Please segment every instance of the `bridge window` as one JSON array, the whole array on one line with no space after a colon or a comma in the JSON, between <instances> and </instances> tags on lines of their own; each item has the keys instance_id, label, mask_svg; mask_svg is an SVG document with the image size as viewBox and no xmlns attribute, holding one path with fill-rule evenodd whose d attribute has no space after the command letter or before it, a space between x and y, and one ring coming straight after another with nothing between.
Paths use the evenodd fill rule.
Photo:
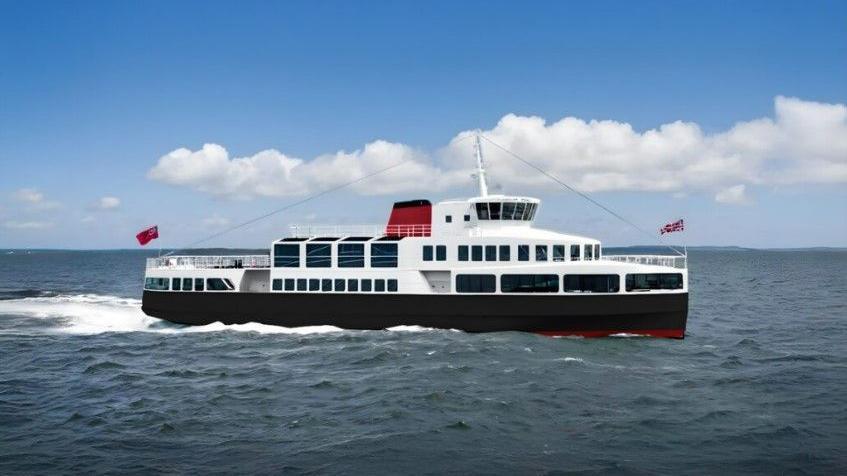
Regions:
<instances>
[{"instance_id":1,"label":"bridge window","mask_svg":"<svg viewBox=\"0 0 847 476\"><path fill-rule=\"evenodd\" d=\"M196 291L203 291L204 289L204 279L202 278L195 278L194 283L194 287Z\"/></svg>"},{"instance_id":2,"label":"bridge window","mask_svg":"<svg viewBox=\"0 0 847 476\"><path fill-rule=\"evenodd\" d=\"M599 244L595 244L594 247L594 258L595 260L599 260L600 258L600 246Z\"/></svg>"},{"instance_id":3,"label":"bridge window","mask_svg":"<svg viewBox=\"0 0 847 476\"><path fill-rule=\"evenodd\" d=\"M338 244L338 266L341 268L359 268L364 267L364 244L344 243Z\"/></svg>"},{"instance_id":4,"label":"bridge window","mask_svg":"<svg viewBox=\"0 0 847 476\"><path fill-rule=\"evenodd\" d=\"M431 245L427 245L422 247L422 257L423 261L432 261L433 259L433 248Z\"/></svg>"},{"instance_id":5,"label":"bridge window","mask_svg":"<svg viewBox=\"0 0 847 476\"><path fill-rule=\"evenodd\" d=\"M335 279L334 282L334 290L337 292L341 292L345 291L346 285L345 287L346 282L345 279Z\"/></svg>"},{"instance_id":6,"label":"bridge window","mask_svg":"<svg viewBox=\"0 0 847 476\"><path fill-rule=\"evenodd\" d=\"M548 247L545 245L536 245L536 261L547 261L548 257Z\"/></svg>"},{"instance_id":7,"label":"bridge window","mask_svg":"<svg viewBox=\"0 0 847 476\"><path fill-rule=\"evenodd\" d=\"M397 255L398 251L398 247L396 243L375 243L371 245L371 267L398 267L398 262Z\"/></svg>"},{"instance_id":8,"label":"bridge window","mask_svg":"<svg viewBox=\"0 0 847 476\"><path fill-rule=\"evenodd\" d=\"M297 279L297 291L307 291L307 280L305 279Z\"/></svg>"},{"instance_id":9,"label":"bridge window","mask_svg":"<svg viewBox=\"0 0 847 476\"><path fill-rule=\"evenodd\" d=\"M499 248L499 261L510 261L510 246L508 245L500 245Z\"/></svg>"},{"instance_id":10,"label":"bridge window","mask_svg":"<svg viewBox=\"0 0 847 476\"><path fill-rule=\"evenodd\" d=\"M300 245L284 244L274 244L274 267L300 267Z\"/></svg>"},{"instance_id":11,"label":"bridge window","mask_svg":"<svg viewBox=\"0 0 847 476\"><path fill-rule=\"evenodd\" d=\"M502 210L502 220L513 220L515 212L515 202L504 202Z\"/></svg>"},{"instance_id":12,"label":"bridge window","mask_svg":"<svg viewBox=\"0 0 847 476\"><path fill-rule=\"evenodd\" d=\"M497 259L497 247L494 245L486 245L485 248L485 260L488 261L496 261Z\"/></svg>"},{"instance_id":13,"label":"bridge window","mask_svg":"<svg viewBox=\"0 0 847 476\"><path fill-rule=\"evenodd\" d=\"M522 220L525 218L523 217L524 213L526 204L524 203L516 203L515 205L515 209L513 219L516 220Z\"/></svg>"},{"instance_id":14,"label":"bridge window","mask_svg":"<svg viewBox=\"0 0 847 476\"><path fill-rule=\"evenodd\" d=\"M277 291L282 291L283 287L283 283L282 279L273 279L272 282L272 290Z\"/></svg>"},{"instance_id":15,"label":"bridge window","mask_svg":"<svg viewBox=\"0 0 847 476\"><path fill-rule=\"evenodd\" d=\"M223 279L217 278L207 278L206 281L206 288L210 291L226 291L231 289L226 283Z\"/></svg>"},{"instance_id":16,"label":"bridge window","mask_svg":"<svg viewBox=\"0 0 847 476\"><path fill-rule=\"evenodd\" d=\"M145 278L145 289L152 290L168 290L170 287L170 282L169 278Z\"/></svg>"},{"instance_id":17,"label":"bridge window","mask_svg":"<svg viewBox=\"0 0 847 476\"><path fill-rule=\"evenodd\" d=\"M620 288L619 284L620 279L618 275L565 275L563 278L563 291L569 293L617 293Z\"/></svg>"},{"instance_id":18,"label":"bridge window","mask_svg":"<svg viewBox=\"0 0 847 476\"><path fill-rule=\"evenodd\" d=\"M397 292L398 290L398 280L396 279L388 279L387 282L387 290L390 292Z\"/></svg>"},{"instance_id":19,"label":"bridge window","mask_svg":"<svg viewBox=\"0 0 847 476\"><path fill-rule=\"evenodd\" d=\"M295 279L288 278L284 280L284 287L285 291L294 291L295 289Z\"/></svg>"},{"instance_id":20,"label":"bridge window","mask_svg":"<svg viewBox=\"0 0 847 476\"><path fill-rule=\"evenodd\" d=\"M361 282L361 291L364 292L370 292L372 289L372 280L370 279L362 279Z\"/></svg>"},{"instance_id":21,"label":"bridge window","mask_svg":"<svg viewBox=\"0 0 847 476\"><path fill-rule=\"evenodd\" d=\"M508 293L550 293L559 291L559 276L552 274L505 274L501 276L501 292Z\"/></svg>"},{"instance_id":22,"label":"bridge window","mask_svg":"<svg viewBox=\"0 0 847 476\"><path fill-rule=\"evenodd\" d=\"M377 292L384 292L385 290L385 280L383 279L375 279L374 282L374 291Z\"/></svg>"},{"instance_id":23,"label":"bridge window","mask_svg":"<svg viewBox=\"0 0 847 476\"><path fill-rule=\"evenodd\" d=\"M579 245L571 245L570 248L570 260L573 261L579 261L580 259L580 249Z\"/></svg>"},{"instance_id":24,"label":"bridge window","mask_svg":"<svg viewBox=\"0 0 847 476\"><path fill-rule=\"evenodd\" d=\"M306 267L331 267L332 264L331 255L332 244L306 244Z\"/></svg>"},{"instance_id":25,"label":"bridge window","mask_svg":"<svg viewBox=\"0 0 847 476\"><path fill-rule=\"evenodd\" d=\"M468 261L469 256L468 255L468 246L466 245L461 245L459 246L458 247L458 260L461 261Z\"/></svg>"},{"instance_id":26,"label":"bridge window","mask_svg":"<svg viewBox=\"0 0 847 476\"><path fill-rule=\"evenodd\" d=\"M518 245L518 260L521 261L529 261L530 258L529 245Z\"/></svg>"},{"instance_id":27,"label":"bridge window","mask_svg":"<svg viewBox=\"0 0 847 476\"><path fill-rule=\"evenodd\" d=\"M497 202L490 202L489 205L489 214L491 220L500 220L501 203Z\"/></svg>"},{"instance_id":28,"label":"bridge window","mask_svg":"<svg viewBox=\"0 0 847 476\"><path fill-rule=\"evenodd\" d=\"M332 291L333 289L333 283L332 279L321 279L321 291L327 292L328 291Z\"/></svg>"},{"instance_id":29,"label":"bridge window","mask_svg":"<svg viewBox=\"0 0 847 476\"><path fill-rule=\"evenodd\" d=\"M476 207L477 215L479 220L488 220L489 216L488 203L476 203Z\"/></svg>"},{"instance_id":30,"label":"bridge window","mask_svg":"<svg viewBox=\"0 0 847 476\"><path fill-rule=\"evenodd\" d=\"M471 247L472 255L472 261L482 261L482 246L479 245L475 245Z\"/></svg>"},{"instance_id":31,"label":"bridge window","mask_svg":"<svg viewBox=\"0 0 847 476\"><path fill-rule=\"evenodd\" d=\"M592 260L592 245L588 244L587 244L585 245L584 246L584 259L587 260Z\"/></svg>"},{"instance_id":32,"label":"bridge window","mask_svg":"<svg viewBox=\"0 0 847 476\"><path fill-rule=\"evenodd\" d=\"M553 261L565 261L565 245L553 245Z\"/></svg>"},{"instance_id":33,"label":"bridge window","mask_svg":"<svg viewBox=\"0 0 847 476\"><path fill-rule=\"evenodd\" d=\"M318 279L310 279L308 280L309 284L309 291L319 291L320 289L320 280Z\"/></svg>"},{"instance_id":34,"label":"bridge window","mask_svg":"<svg viewBox=\"0 0 847 476\"><path fill-rule=\"evenodd\" d=\"M357 279L348 279L347 282L347 287L348 291L352 292L356 292L359 290L358 281Z\"/></svg>"},{"instance_id":35,"label":"bridge window","mask_svg":"<svg viewBox=\"0 0 847 476\"><path fill-rule=\"evenodd\" d=\"M651 273L649 274L626 274L626 291L662 290L683 289L683 279L681 273Z\"/></svg>"},{"instance_id":36,"label":"bridge window","mask_svg":"<svg viewBox=\"0 0 847 476\"><path fill-rule=\"evenodd\" d=\"M492 274L460 274L456 276L456 292L461 293L494 293L496 290L496 276Z\"/></svg>"},{"instance_id":37,"label":"bridge window","mask_svg":"<svg viewBox=\"0 0 847 476\"><path fill-rule=\"evenodd\" d=\"M444 245L437 245L435 250L436 252L436 260L439 261L446 261L446 246Z\"/></svg>"}]
</instances>

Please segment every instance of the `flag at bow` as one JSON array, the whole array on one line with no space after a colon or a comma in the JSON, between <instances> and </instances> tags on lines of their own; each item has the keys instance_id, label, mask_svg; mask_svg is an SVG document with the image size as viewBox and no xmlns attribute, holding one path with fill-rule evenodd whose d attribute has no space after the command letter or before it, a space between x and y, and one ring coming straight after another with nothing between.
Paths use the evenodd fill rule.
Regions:
<instances>
[{"instance_id":1,"label":"flag at bow","mask_svg":"<svg viewBox=\"0 0 847 476\"><path fill-rule=\"evenodd\" d=\"M669 223L665 225L659 229L661 235L668 233L680 231L684 231L684 222L682 218L676 221Z\"/></svg>"},{"instance_id":2,"label":"flag at bow","mask_svg":"<svg viewBox=\"0 0 847 476\"><path fill-rule=\"evenodd\" d=\"M158 226L153 226L140 232L136 236L137 241L138 239L139 244L143 246L147 244L151 241L159 237L158 230Z\"/></svg>"}]
</instances>

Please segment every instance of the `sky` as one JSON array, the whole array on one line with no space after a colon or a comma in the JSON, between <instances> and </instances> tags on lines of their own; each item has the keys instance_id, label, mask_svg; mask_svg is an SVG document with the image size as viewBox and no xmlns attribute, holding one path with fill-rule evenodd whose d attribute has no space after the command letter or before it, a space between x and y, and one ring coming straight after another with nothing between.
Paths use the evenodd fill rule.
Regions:
<instances>
[{"instance_id":1,"label":"sky","mask_svg":"<svg viewBox=\"0 0 847 476\"><path fill-rule=\"evenodd\" d=\"M290 224L385 223L393 201L420 198L438 200L476 195L471 135L481 131L492 192L542 198L536 226L598 238L608 245L653 244L660 225L684 217L687 230L663 239L670 244L764 247L847 246L847 1L591 2L305 2L29 2L0 0L0 248L137 248L135 232L158 224L161 238L150 245L177 249L259 216L401 162L398 167L208 241L203 246L262 247L289 233ZM505 153L499 145L588 195L649 233L636 230Z\"/></svg>"}]
</instances>

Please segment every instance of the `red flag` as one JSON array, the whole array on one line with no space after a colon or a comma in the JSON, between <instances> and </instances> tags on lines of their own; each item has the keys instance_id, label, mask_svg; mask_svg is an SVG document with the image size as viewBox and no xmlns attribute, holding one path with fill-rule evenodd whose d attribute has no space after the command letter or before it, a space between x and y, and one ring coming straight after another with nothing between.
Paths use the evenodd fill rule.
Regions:
<instances>
[{"instance_id":1,"label":"red flag","mask_svg":"<svg viewBox=\"0 0 847 476\"><path fill-rule=\"evenodd\" d=\"M158 230L158 226L153 226L140 232L135 236L138 241L142 246L147 244L154 239L159 238Z\"/></svg>"},{"instance_id":2,"label":"red flag","mask_svg":"<svg viewBox=\"0 0 847 476\"><path fill-rule=\"evenodd\" d=\"M672 222L665 225L659 229L661 235L662 234L680 231L684 231L684 223L683 219L679 219L678 221Z\"/></svg>"}]
</instances>

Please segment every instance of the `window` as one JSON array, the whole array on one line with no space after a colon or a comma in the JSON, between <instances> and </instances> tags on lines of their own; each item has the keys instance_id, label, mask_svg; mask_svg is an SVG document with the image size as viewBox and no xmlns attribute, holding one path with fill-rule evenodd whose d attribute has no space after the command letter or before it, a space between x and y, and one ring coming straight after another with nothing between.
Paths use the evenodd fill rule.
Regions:
<instances>
[{"instance_id":1,"label":"window","mask_svg":"<svg viewBox=\"0 0 847 476\"><path fill-rule=\"evenodd\" d=\"M274 244L274 267L300 267L300 246L296 244Z\"/></svg>"},{"instance_id":2,"label":"window","mask_svg":"<svg viewBox=\"0 0 847 476\"><path fill-rule=\"evenodd\" d=\"M547 261L548 254L548 250L546 245L536 245L536 261Z\"/></svg>"},{"instance_id":3,"label":"window","mask_svg":"<svg viewBox=\"0 0 847 476\"><path fill-rule=\"evenodd\" d=\"M580 259L580 249L579 245L571 245L570 248L570 260L573 261L579 261Z\"/></svg>"},{"instance_id":4,"label":"window","mask_svg":"<svg viewBox=\"0 0 847 476\"><path fill-rule=\"evenodd\" d=\"M445 222L448 223L452 223L452 216L450 215L446 215L445 218Z\"/></svg>"},{"instance_id":5,"label":"window","mask_svg":"<svg viewBox=\"0 0 847 476\"><path fill-rule=\"evenodd\" d=\"M331 279L321 279L321 291L325 292L334 290L333 289L333 280Z\"/></svg>"},{"instance_id":6,"label":"window","mask_svg":"<svg viewBox=\"0 0 847 476\"><path fill-rule=\"evenodd\" d=\"M565 261L565 245L553 245L553 261Z\"/></svg>"},{"instance_id":7,"label":"window","mask_svg":"<svg viewBox=\"0 0 847 476\"><path fill-rule=\"evenodd\" d=\"M584 259L587 260L592 260L592 245L588 244L587 244L585 245L584 246Z\"/></svg>"},{"instance_id":8,"label":"window","mask_svg":"<svg viewBox=\"0 0 847 476\"><path fill-rule=\"evenodd\" d=\"M599 244L595 244L594 247L594 258L595 260L599 260L600 258L600 246Z\"/></svg>"},{"instance_id":9,"label":"window","mask_svg":"<svg viewBox=\"0 0 847 476\"><path fill-rule=\"evenodd\" d=\"M306 267L331 267L331 251L332 245L328 243L324 244L312 244L310 243L306 245Z\"/></svg>"},{"instance_id":10,"label":"window","mask_svg":"<svg viewBox=\"0 0 847 476\"><path fill-rule=\"evenodd\" d=\"M234 289L234 285L233 284L228 278L224 278L223 280L229 289L232 290Z\"/></svg>"},{"instance_id":11,"label":"window","mask_svg":"<svg viewBox=\"0 0 847 476\"><path fill-rule=\"evenodd\" d=\"M273 279L272 282L272 290L277 291L281 291L282 289L282 279Z\"/></svg>"},{"instance_id":12,"label":"window","mask_svg":"<svg viewBox=\"0 0 847 476\"><path fill-rule=\"evenodd\" d=\"M534 293L559 292L559 279L557 275L549 274L542 274L538 275L528 274L505 274L501 276L501 292L508 293Z\"/></svg>"},{"instance_id":13,"label":"window","mask_svg":"<svg viewBox=\"0 0 847 476\"><path fill-rule=\"evenodd\" d=\"M526 204L522 203L516 203L515 205L514 220L523 220L523 216Z\"/></svg>"},{"instance_id":14,"label":"window","mask_svg":"<svg viewBox=\"0 0 847 476\"><path fill-rule=\"evenodd\" d=\"M489 216L488 203L476 203L476 208L478 220L488 220Z\"/></svg>"},{"instance_id":15,"label":"window","mask_svg":"<svg viewBox=\"0 0 847 476\"><path fill-rule=\"evenodd\" d=\"M285 291L294 291L295 289L295 280L290 278L284 280L284 287Z\"/></svg>"},{"instance_id":16,"label":"window","mask_svg":"<svg viewBox=\"0 0 847 476\"><path fill-rule=\"evenodd\" d=\"M444 245L437 245L436 248L436 260L439 261L446 261L446 246Z\"/></svg>"},{"instance_id":17,"label":"window","mask_svg":"<svg viewBox=\"0 0 847 476\"><path fill-rule=\"evenodd\" d=\"M182 281L182 287L183 291L190 291L192 290L192 286L193 280L190 278L183 278Z\"/></svg>"},{"instance_id":18,"label":"window","mask_svg":"<svg viewBox=\"0 0 847 476\"><path fill-rule=\"evenodd\" d=\"M499 248L499 261L510 261L510 246L508 245L500 245Z\"/></svg>"},{"instance_id":19,"label":"window","mask_svg":"<svg viewBox=\"0 0 847 476\"><path fill-rule=\"evenodd\" d=\"M511 202L503 202L502 217L503 220L512 220L515 213L515 203Z\"/></svg>"},{"instance_id":20,"label":"window","mask_svg":"<svg viewBox=\"0 0 847 476\"><path fill-rule=\"evenodd\" d=\"M398 267L397 255L398 245L395 243L375 243L371 245L371 267Z\"/></svg>"},{"instance_id":21,"label":"window","mask_svg":"<svg viewBox=\"0 0 847 476\"><path fill-rule=\"evenodd\" d=\"M204 289L204 279L202 278L195 278L194 283L194 287L196 291L203 291Z\"/></svg>"},{"instance_id":22,"label":"window","mask_svg":"<svg viewBox=\"0 0 847 476\"><path fill-rule=\"evenodd\" d=\"M181 290L181 279L179 278L174 278L172 281L172 290L177 291Z\"/></svg>"},{"instance_id":23,"label":"window","mask_svg":"<svg viewBox=\"0 0 847 476\"><path fill-rule=\"evenodd\" d=\"M619 283L620 279L618 275L565 275L563 278L563 290L567 293L617 293L620 288Z\"/></svg>"},{"instance_id":24,"label":"window","mask_svg":"<svg viewBox=\"0 0 847 476\"><path fill-rule=\"evenodd\" d=\"M385 280L383 279L375 279L374 282L374 291L379 292L385 292Z\"/></svg>"},{"instance_id":25,"label":"window","mask_svg":"<svg viewBox=\"0 0 847 476\"><path fill-rule=\"evenodd\" d=\"M387 282L387 290L390 292L397 292L398 290L398 280L396 279L388 279Z\"/></svg>"},{"instance_id":26,"label":"window","mask_svg":"<svg viewBox=\"0 0 847 476\"><path fill-rule=\"evenodd\" d=\"M433 259L433 248L431 245L427 245L422 247L423 262L424 261L432 261Z\"/></svg>"},{"instance_id":27,"label":"window","mask_svg":"<svg viewBox=\"0 0 847 476\"><path fill-rule=\"evenodd\" d=\"M169 278L145 278L145 289L152 290L168 290L170 286L170 282Z\"/></svg>"},{"instance_id":28,"label":"window","mask_svg":"<svg viewBox=\"0 0 847 476\"><path fill-rule=\"evenodd\" d=\"M345 286L346 282L345 279L335 279L334 284L334 290L337 292L341 292L345 291Z\"/></svg>"},{"instance_id":29,"label":"window","mask_svg":"<svg viewBox=\"0 0 847 476\"><path fill-rule=\"evenodd\" d=\"M471 217L469 214L465 214L464 216L464 220L465 222L469 222Z\"/></svg>"},{"instance_id":30,"label":"window","mask_svg":"<svg viewBox=\"0 0 847 476\"><path fill-rule=\"evenodd\" d=\"M485 248L485 260L488 261L496 261L497 259L497 247L494 245L486 245Z\"/></svg>"},{"instance_id":31,"label":"window","mask_svg":"<svg viewBox=\"0 0 847 476\"><path fill-rule=\"evenodd\" d=\"M319 291L320 289L320 280L318 279L310 279L308 280L309 284L309 291Z\"/></svg>"},{"instance_id":32,"label":"window","mask_svg":"<svg viewBox=\"0 0 847 476\"><path fill-rule=\"evenodd\" d=\"M341 268L352 268L350 267L359 268L364 267L364 244L344 243L340 243L338 246L338 266Z\"/></svg>"},{"instance_id":33,"label":"window","mask_svg":"<svg viewBox=\"0 0 847 476\"><path fill-rule=\"evenodd\" d=\"M359 288L357 279L348 279L347 282L347 287L348 291L353 292L357 292Z\"/></svg>"},{"instance_id":34,"label":"window","mask_svg":"<svg viewBox=\"0 0 847 476\"><path fill-rule=\"evenodd\" d=\"M656 290L683 289L683 281L682 274L678 273L654 273L650 274L626 274L626 291Z\"/></svg>"},{"instance_id":35,"label":"window","mask_svg":"<svg viewBox=\"0 0 847 476\"><path fill-rule=\"evenodd\" d=\"M479 245L475 245L471 247L472 257L472 261L482 261L482 246Z\"/></svg>"},{"instance_id":36,"label":"window","mask_svg":"<svg viewBox=\"0 0 847 476\"><path fill-rule=\"evenodd\" d=\"M461 261L468 261L468 246L466 245L461 245L459 246L458 247L458 260Z\"/></svg>"},{"instance_id":37,"label":"window","mask_svg":"<svg viewBox=\"0 0 847 476\"><path fill-rule=\"evenodd\" d=\"M529 203L531 204L527 204L527 207L524 216L524 220L530 221L533 220L537 210L538 204L536 203Z\"/></svg>"},{"instance_id":38,"label":"window","mask_svg":"<svg viewBox=\"0 0 847 476\"><path fill-rule=\"evenodd\" d=\"M518 245L518 260L521 261L529 261L530 258L529 245Z\"/></svg>"},{"instance_id":39,"label":"window","mask_svg":"<svg viewBox=\"0 0 847 476\"><path fill-rule=\"evenodd\" d=\"M217 278L208 278L206 281L206 286L209 291L225 291L230 290L226 284L223 279Z\"/></svg>"},{"instance_id":40,"label":"window","mask_svg":"<svg viewBox=\"0 0 847 476\"><path fill-rule=\"evenodd\" d=\"M501 203L497 202L491 202L493 203L489 203L489 211L490 219L493 220L500 220Z\"/></svg>"},{"instance_id":41,"label":"window","mask_svg":"<svg viewBox=\"0 0 847 476\"><path fill-rule=\"evenodd\" d=\"M496 290L496 277L492 274L458 274L456 277L456 292L461 293L494 293Z\"/></svg>"},{"instance_id":42,"label":"window","mask_svg":"<svg viewBox=\"0 0 847 476\"><path fill-rule=\"evenodd\" d=\"M307 291L307 280L305 279L297 279L297 291Z\"/></svg>"},{"instance_id":43,"label":"window","mask_svg":"<svg viewBox=\"0 0 847 476\"><path fill-rule=\"evenodd\" d=\"M372 289L372 281L369 279L362 279L361 282L361 291L366 292L370 292Z\"/></svg>"}]
</instances>

